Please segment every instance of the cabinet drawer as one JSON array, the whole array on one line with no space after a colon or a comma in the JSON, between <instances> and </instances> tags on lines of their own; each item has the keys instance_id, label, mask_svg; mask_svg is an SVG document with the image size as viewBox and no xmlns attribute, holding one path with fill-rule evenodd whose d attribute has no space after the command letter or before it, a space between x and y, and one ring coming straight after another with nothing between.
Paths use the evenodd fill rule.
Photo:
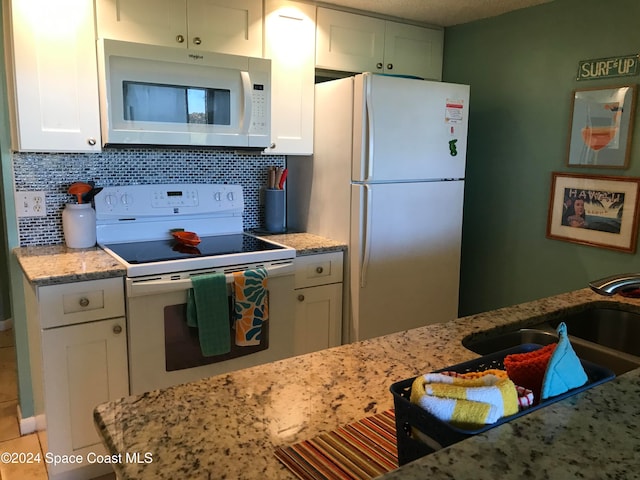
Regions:
<instances>
[{"instance_id":1,"label":"cabinet drawer","mask_svg":"<svg viewBox=\"0 0 640 480\"><path fill-rule=\"evenodd\" d=\"M41 323L41 328L48 328L122 316L124 316L125 309L124 304L124 286L122 277L113 278L38 287L38 295Z\"/></svg>"},{"instance_id":2,"label":"cabinet drawer","mask_svg":"<svg viewBox=\"0 0 640 480\"><path fill-rule=\"evenodd\" d=\"M335 283L339 283L343 281L343 252L335 252L333 253L320 254L298 257L295 259L295 289L300 288Z\"/></svg>"}]
</instances>

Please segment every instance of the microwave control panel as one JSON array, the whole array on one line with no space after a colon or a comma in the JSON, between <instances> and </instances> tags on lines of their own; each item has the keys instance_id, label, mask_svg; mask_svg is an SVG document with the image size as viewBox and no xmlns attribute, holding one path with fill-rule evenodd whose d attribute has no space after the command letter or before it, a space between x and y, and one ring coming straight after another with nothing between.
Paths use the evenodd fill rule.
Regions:
<instances>
[{"instance_id":1,"label":"microwave control panel","mask_svg":"<svg viewBox=\"0 0 640 480\"><path fill-rule=\"evenodd\" d=\"M268 132L268 115L269 107L265 90L265 85L254 83L252 93L252 117L250 131L251 133L260 134Z\"/></svg>"}]
</instances>

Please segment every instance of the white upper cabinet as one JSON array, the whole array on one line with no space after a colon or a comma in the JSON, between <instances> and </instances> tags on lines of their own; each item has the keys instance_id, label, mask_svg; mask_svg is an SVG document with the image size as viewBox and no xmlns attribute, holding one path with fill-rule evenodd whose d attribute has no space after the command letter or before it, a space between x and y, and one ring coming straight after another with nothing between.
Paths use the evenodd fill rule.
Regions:
<instances>
[{"instance_id":1,"label":"white upper cabinet","mask_svg":"<svg viewBox=\"0 0 640 480\"><path fill-rule=\"evenodd\" d=\"M262 0L96 0L96 6L98 37L134 42L186 48L257 57L262 57Z\"/></svg>"},{"instance_id":2,"label":"white upper cabinet","mask_svg":"<svg viewBox=\"0 0 640 480\"><path fill-rule=\"evenodd\" d=\"M395 22L387 21L385 27L384 72L416 76L427 79L441 81L442 77L443 51L443 30L433 29Z\"/></svg>"},{"instance_id":3,"label":"white upper cabinet","mask_svg":"<svg viewBox=\"0 0 640 480\"><path fill-rule=\"evenodd\" d=\"M313 147L313 122L315 65L314 61L315 47L315 6L284 0L265 0L265 57L272 60L272 146L264 151L267 154L311 155Z\"/></svg>"},{"instance_id":4,"label":"white upper cabinet","mask_svg":"<svg viewBox=\"0 0 640 480\"><path fill-rule=\"evenodd\" d=\"M317 9L316 56L316 67L321 69L336 70L350 72L372 72L418 76L426 79L441 80L443 47L443 30L416 26L324 8Z\"/></svg>"},{"instance_id":5,"label":"white upper cabinet","mask_svg":"<svg viewBox=\"0 0 640 480\"><path fill-rule=\"evenodd\" d=\"M12 149L22 151L94 152L101 150L93 1L75 2L71 9L68 1L39 0L35 1L5 0L3 4L5 16L5 53L11 117Z\"/></svg>"}]
</instances>

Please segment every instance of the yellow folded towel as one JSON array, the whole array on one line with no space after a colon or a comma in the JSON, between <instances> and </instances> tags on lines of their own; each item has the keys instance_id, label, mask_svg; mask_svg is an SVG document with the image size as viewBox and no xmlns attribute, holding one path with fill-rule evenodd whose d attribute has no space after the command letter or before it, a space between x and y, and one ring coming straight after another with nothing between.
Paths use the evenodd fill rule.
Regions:
<instances>
[{"instance_id":1,"label":"yellow folded towel","mask_svg":"<svg viewBox=\"0 0 640 480\"><path fill-rule=\"evenodd\" d=\"M494 423L504 416L512 415L518 412L518 394L515 386L512 381L502 375L491 373L483 372L475 378L467 378L455 377L439 373L431 373L420 376L415 379L412 385L410 401L420 406L439 419L459 427L468 429L479 428L485 425Z\"/></svg>"}]
</instances>

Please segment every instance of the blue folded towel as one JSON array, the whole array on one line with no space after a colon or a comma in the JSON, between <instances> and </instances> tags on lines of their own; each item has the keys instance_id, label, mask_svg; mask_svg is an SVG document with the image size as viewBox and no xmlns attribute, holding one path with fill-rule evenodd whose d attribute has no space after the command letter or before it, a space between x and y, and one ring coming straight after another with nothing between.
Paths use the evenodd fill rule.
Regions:
<instances>
[{"instance_id":1,"label":"blue folded towel","mask_svg":"<svg viewBox=\"0 0 640 480\"><path fill-rule=\"evenodd\" d=\"M541 394L541 400L561 394L569 390L582 386L587 382L588 378L580 361L572 347L568 337L566 324L563 321L557 328L559 339L558 343L548 362L542 385Z\"/></svg>"},{"instance_id":2,"label":"blue folded towel","mask_svg":"<svg viewBox=\"0 0 640 480\"><path fill-rule=\"evenodd\" d=\"M187 325L198 329L199 342L203 356L211 356L224 354L230 352L231 343L230 323L226 279L224 274L215 273L198 275L191 277L193 288L188 291L187 310Z\"/></svg>"}]
</instances>

